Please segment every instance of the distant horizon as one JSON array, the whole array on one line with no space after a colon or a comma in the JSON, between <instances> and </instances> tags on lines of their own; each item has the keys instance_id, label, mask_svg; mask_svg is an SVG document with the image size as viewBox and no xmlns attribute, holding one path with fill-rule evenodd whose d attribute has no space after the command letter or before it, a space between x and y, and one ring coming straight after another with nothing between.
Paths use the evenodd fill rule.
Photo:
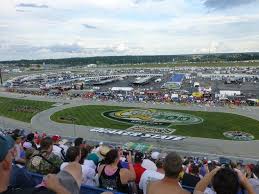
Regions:
<instances>
[{"instance_id":1,"label":"distant horizon","mask_svg":"<svg viewBox=\"0 0 259 194\"><path fill-rule=\"evenodd\" d=\"M256 52L241 52L217 53L207 53L183 54L173 54L165 55L161 54L155 55L112 55L94 56L76 57L77 56L73 57L55 58L48 58L30 59L21 59L5 60L1 60L0 58L0 64L1 62L22 61L35 61L52 60L60 60L67 59L88 58L96 58L101 57L99 58L106 57L125 57L130 56L134 57L143 56L181 56L204 55L217 55L234 54L258 54L259 56L259 50L258 52L254 51Z\"/></svg>"},{"instance_id":2,"label":"distant horizon","mask_svg":"<svg viewBox=\"0 0 259 194\"><path fill-rule=\"evenodd\" d=\"M178 55L216 53L239 53L259 51L259 0L153 0L76 0L72 1L68 0L2 0L0 10L0 61L19 60L56 59L99 56L152 55Z\"/></svg>"}]
</instances>

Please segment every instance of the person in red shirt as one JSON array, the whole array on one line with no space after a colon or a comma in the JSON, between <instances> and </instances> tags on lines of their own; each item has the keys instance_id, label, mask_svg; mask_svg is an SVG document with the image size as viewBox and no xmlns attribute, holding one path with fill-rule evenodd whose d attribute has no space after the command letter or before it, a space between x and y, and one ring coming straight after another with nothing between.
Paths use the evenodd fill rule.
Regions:
<instances>
[{"instance_id":1,"label":"person in red shirt","mask_svg":"<svg viewBox=\"0 0 259 194\"><path fill-rule=\"evenodd\" d=\"M135 153L134 162L135 162L133 166L134 169L136 174L136 181L135 179L136 184L139 184L141 176L145 171L146 169L141 166L141 164L143 160L144 156L143 153L139 152L137 152Z\"/></svg>"}]
</instances>

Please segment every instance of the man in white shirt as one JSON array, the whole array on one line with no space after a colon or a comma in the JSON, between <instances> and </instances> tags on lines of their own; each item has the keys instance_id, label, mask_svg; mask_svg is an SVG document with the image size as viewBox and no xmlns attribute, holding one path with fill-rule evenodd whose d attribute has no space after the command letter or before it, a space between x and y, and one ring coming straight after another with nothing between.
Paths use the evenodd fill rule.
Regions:
<instances>
[{"instance_id":1,"label":"man in white shirt","mask_svg":"<svg viewBox=\"0 0 259 194\"><path fill-rule=\"evenodd\" d=\"M82 180L83 178L82 184L88 185L91 186L96 186L96 183L95 178L96 174L95 170L86 165L82 164L81 163L82 169ZM81 158L81 152L79 147L75 147L73 146L69 148L68 149L66 155L66 160L67 158L68 162L65 162L61 164L60 170L63 170L69 163L74 162L79 162Z\"/></svg>"},{"instance_id":2,"label":"man in white shirt","mask_svg":"<svg viewBox=\"0 0 259 194\"><path fill-rule=\"evenodd\" d=\"M65 159L66 150L59 144L59 142L61 139L62 138L58 135L54 135L53 137L52 135L53 145L53 150L52 152L64 161Z\"/></svg>"},{"instance_id":3,"label":"man in white shirt","mask_svg":"<svg viewBox=\"0 0 259 194\"><path fill-rule=\"evenodd\" d=\"M163 168L163 164L164 160L162 156L158 158L156 162L156 167L157 167L156 171L154 170L146 170L142 175L140 179L139 186L140 189L144 191L142 192L145 194L147 193L147 187L149 183L154 181L163 179L165 175L164 169Z\"/></svg>"}]
</instances>

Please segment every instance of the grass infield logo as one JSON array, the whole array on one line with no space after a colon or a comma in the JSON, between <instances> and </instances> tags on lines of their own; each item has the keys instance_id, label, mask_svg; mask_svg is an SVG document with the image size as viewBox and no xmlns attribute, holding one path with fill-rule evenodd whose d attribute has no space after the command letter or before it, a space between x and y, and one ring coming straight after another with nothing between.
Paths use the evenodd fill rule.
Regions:
<instances>
[{"instance_id":1,"label":"grass infield logo","mask_svg":"<svg viewBox=\"0 0 259 194\"><path fill-rule=\"evenodd\" d=\"M156 126L167 127L171 125L184 125L197 124L203 122L203 119L199 117L179 112L165 111L161 110L147 109L128 109L124 110L110 111L103 113L103 115L111 119L132 124L146 125L151 126Z\"/></svg>"},{"instance_id":2,"label":"grass infield logo","mask_svg":"<svg viewBox=\"0 0 259 194\"><path fill-rule=\"evenodd\" d=\"M254 136L252 134L240 131L227 131L229 132L224 132L223 135L228 138L232 140L239 141L250 141L254 139Z\"/></svg>"}]
</instances>

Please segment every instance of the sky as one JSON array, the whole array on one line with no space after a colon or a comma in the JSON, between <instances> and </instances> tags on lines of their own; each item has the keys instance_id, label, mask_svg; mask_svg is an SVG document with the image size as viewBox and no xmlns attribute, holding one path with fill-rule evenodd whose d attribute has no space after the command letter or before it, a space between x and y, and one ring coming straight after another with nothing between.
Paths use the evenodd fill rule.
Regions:
<instances>
[{"instance_id":1,"label":"sky","mask_svg":"<svg viewBox=\"0 0 259 194\"><path fill-rule=\"evenodd\" d=\"M252 52L259 51L259 0L0 0L0 60L60 58L117 55L159 55L182 54L195 54L227 52Z\"/></svg>"}]
</instances>

